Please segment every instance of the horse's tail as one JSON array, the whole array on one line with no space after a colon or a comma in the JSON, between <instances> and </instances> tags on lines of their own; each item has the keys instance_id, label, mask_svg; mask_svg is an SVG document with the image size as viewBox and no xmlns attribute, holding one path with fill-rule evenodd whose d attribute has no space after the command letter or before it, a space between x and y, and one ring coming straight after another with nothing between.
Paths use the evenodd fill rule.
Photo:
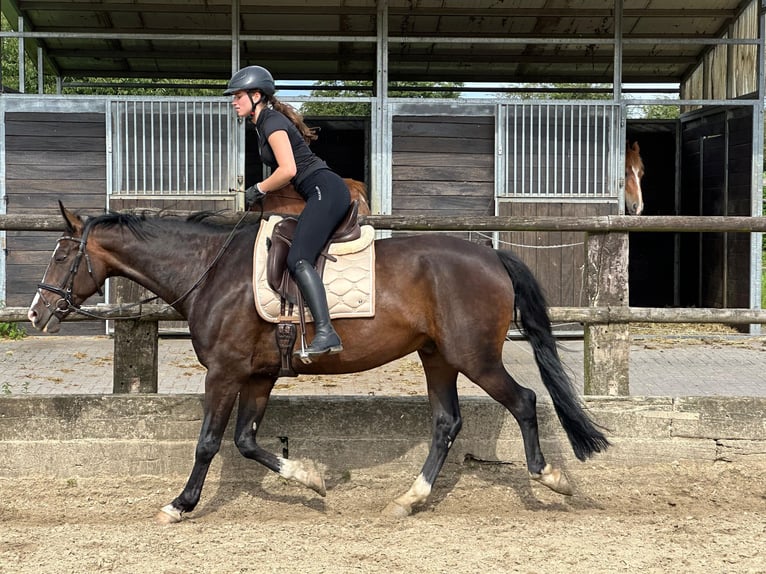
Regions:
<instances>
[{"instance_id":1,"label":"horse's tail","mask_svg":"<svg viewBox=\"0 0 766 574\"><path fill-rule=\"evenodd\" d=\"M512 281L515 294L514 303L514 321L518 326L517 313L520 313L521 327L532 347L542 380L552 399L555 410L578 459L583 460L595 453L604 451L610 444L606 437L585 412L574 388L561 363L547 312L545 297L539 284L528 267L511 252L498 250L497 253Z\"/></svg>"}]
</instances>

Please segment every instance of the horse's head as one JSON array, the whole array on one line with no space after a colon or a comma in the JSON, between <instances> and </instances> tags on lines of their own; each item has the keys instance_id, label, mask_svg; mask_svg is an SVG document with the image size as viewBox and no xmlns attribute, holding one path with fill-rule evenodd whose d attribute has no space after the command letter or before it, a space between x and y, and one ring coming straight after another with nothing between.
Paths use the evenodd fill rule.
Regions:
<instances>
[{"instance_id":1,"label":"horse's head","mask_svg":"<svg viewBox=\"0 0 766 574\"><path fill-rule=\"evenodd\" d=\"M59 206L66 223L66 231L58 240L42 280L38 285L38 289L28 312L28 317L34 328L50 333L59 332L60 322L73 310L78 309L86 299L95 293L103 294L101 288L105 278L105 274L94 269L90 256L86 249L90 227L81 217L69 211L59 201Z\"/></svg>"},{"instance_id":2,"label":"horse's head","mask_svg":"<svg viewBox=\"0 0 766 574\"><path fill-rule=\"evenodd\" d=\"M631 215L639 215L643 212L644 206L642 194L641 181L644 175L644 166L640 154L640 149L638 143L634 142L631 147L629 142L626 147L625 166L625 205L627 213Z\"/></svg>"}]
</instances>

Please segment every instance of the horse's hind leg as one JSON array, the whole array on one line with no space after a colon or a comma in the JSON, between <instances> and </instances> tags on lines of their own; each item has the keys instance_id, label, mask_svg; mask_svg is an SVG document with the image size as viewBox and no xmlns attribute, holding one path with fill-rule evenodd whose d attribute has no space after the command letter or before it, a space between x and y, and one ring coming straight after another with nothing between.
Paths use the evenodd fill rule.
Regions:
<instances>
[{"instance_id":1,"label":"horse's hind leg","mask_svg":"<svg viewBox=\"0 0 766 574\"><path fill-rule=\"evenodd\" d=\"M458 371L446 363L439 353L426 353L421 351L420 356L424 366L428 389L428 396L432 411L432 441L428 455L420 474L408 491L388 504L383 513L399 517L410 516L414 506L425 501L430 494L434 483L462 426L462 421L459 408L457 390L457 381Z\"/></svg>"},{"instance_id":2,"label":"horse's hind leg","mask_svg":"<svg viewBox=\"0 0 766 574\"><path fill-rule=\"evenodd\" d=\"M485 370L479 374L471 373L465 373L469 378L487 392L490 396L508 409L514 417L519 425L524 446L528 470L531 478L561 494L569 495L573 492L566 476L561 470L546 464L539 442L538 423L536 408L536 395L534 391L518 384L507 372L500 361L493 367Z\"/></svg>"},{"instance_id":3,"label":"horse's hind leg","mask_svg":"<svg viewBox=\"0 0 766 574\"><path fill-rule=\"evenodd\" d=\"M256 441L256 433L264 415L275 380L270 378L258 378L242 388L240 394L239 407L235 435L235 442L242 455L258 462L287 479L293 480L307 486L322 496L325 496L325 484L320 472L312 461L291 460L279 457L261 447Z\"/></svg>"}]
</instances>

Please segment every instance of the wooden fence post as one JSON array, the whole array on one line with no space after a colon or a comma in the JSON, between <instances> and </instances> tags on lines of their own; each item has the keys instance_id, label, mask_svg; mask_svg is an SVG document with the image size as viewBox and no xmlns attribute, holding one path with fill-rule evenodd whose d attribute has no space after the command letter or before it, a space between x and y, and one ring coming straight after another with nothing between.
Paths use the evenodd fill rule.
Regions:
<instances>
[{"instance_id":1,"label":"wooden fence post","mask_svg":"<svg viewBox=\"0 0 766 574\"><path fill-rule=\"evenodd\" d=\"M156 393L158 389L158 321L116 320L114 326L113 392L117 394L126 393Z\"/></svg>"},{"instance_id":2,"label":"wooden fence post","mask_svg":"<svg viewBox=\"0 0 766 574\"><path fill-rule=\"evenodd\" d=\"M629 325L625 323L587 323L584 332L584 391L586 395L607 395L612 396L629 395L629 360L630 338ZM627 306L629 301L628 292L628 233L587 233L586 267L585 278L587 295L590 307L604 307Z\"/></svg>"}]
</instances>

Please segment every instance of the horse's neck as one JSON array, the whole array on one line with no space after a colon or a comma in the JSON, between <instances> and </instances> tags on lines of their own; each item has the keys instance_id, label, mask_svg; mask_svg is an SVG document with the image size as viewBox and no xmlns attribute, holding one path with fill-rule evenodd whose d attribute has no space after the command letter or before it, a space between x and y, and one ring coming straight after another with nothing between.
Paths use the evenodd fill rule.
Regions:
<instances>
[{"instance_id":1,"label":"horse's neck","mask_svg":"<svg viewBox=\"0 0 766 574\"><path fill-rule=\"evenodd\" d=\"M112 256L110 275L126 277L159 296L167 302L173 302L187 292L197 280L201 278L225 240L225 234L220 237L215 235L195 233L179 233L176 228L171 231L158 230L152 236L141 239L128 232L107 237L101 239L101 244Z\"/></svg>"}]
</instances>

